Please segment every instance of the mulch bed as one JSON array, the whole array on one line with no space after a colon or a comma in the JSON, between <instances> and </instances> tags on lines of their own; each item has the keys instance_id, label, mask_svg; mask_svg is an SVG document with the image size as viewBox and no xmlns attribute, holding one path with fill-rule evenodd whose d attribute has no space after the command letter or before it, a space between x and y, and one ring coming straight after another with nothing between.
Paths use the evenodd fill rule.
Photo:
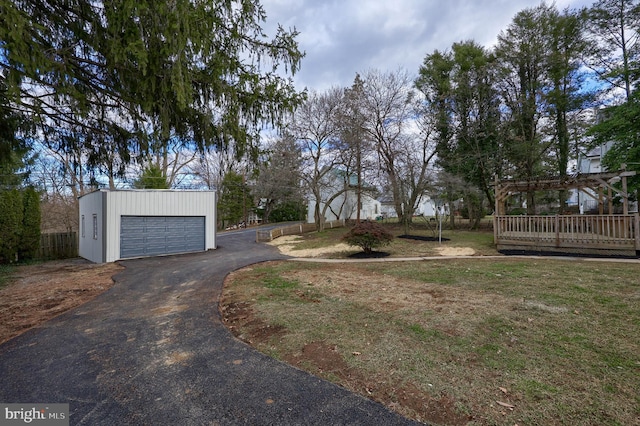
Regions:
<instances>
[{"instance_id":1,"label":"mulch bed","mask_svg":"<svg viewBox=\"0 0 640 426\"><path fill-rule=\"evenodd\" d=\"M390 256L390 253L386 252L372 251L371 253L359 252L352 254L348 256L349 258L358 259L384 258Z\"/></svg>"},{"instance_id":2,"label":"mulch bed","mask_svg":"<svg viewBox=\"0 0 640 426\"><path fill-rule=\"evenodd\" d=\"M447 238L442 238L425 236L411 235L404 234L397 237L398 238L409 239L423 241L435 242L442 241L448 241L451 239Z\"/></svg>"}]
</instances>

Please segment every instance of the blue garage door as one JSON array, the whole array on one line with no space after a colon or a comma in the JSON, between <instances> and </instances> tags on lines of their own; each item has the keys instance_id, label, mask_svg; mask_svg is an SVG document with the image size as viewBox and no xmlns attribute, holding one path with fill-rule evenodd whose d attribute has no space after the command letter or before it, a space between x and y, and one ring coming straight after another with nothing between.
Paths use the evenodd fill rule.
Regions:
<instances>
[{"instance_id":1,"label":"blue garage door","mask_svg":"<svg viewBox=\"0 0 640 426\"><path fill-rule=\"evenodd\" d=\"M143 216L121 216L120 243L120 259L138 257L204 251L205 247L205 217Z\"/></svg>"}]
</instances>

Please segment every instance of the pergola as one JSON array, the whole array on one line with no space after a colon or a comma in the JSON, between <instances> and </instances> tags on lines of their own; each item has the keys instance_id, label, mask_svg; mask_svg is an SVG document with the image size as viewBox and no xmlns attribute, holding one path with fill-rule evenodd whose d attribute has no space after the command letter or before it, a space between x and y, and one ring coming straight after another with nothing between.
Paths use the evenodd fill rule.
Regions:
<instances>
[{"instance_id":1,"label":"pergola","mask_svg":"<svg viewBox=\"0 0 640 426\"><path fill-rule=\"evenodd\" d=\"M561 252L587 254L608 254L630 256L637 256L640 252L640 221L638 213L630 214L627 178L636 175L634 171L622 170L618 172L579 174L561 179L553 179L530 181L496 180L495 187L494 238L498 250L516 250ZM598 215L571 214L506 216L506 202L511 195L536 191L565 190L578 189L598 200ZM623 214L617 215L611 214L614 194L619 195L623 202ZM605 193L608 204L608 214L604 215ZM614 186L617 182L621 182L621 189Z\"/></svg>"},{"instance_id":2,"label":"pergola","mask_svg":"<svg viewBox=\"0 0 640 426\"><path fill-rule=\"evenodd\" d=\"M506 202L510 195L517 193L525 193L533 191L562 190L579 189L579 190L590 189L593 194L597 194L597 199L599 206L599 214L604 215L604 207L605 189L607 192L607 197L609 205L609 212L612 211L613 194L621 195L623 202L623 214L629 214L629 196L627 186L627 178L636 175L636 171L627 171L623 170L618 172L595 173L585 174L578 174L560 179L539 180L531 181L515 181L511 180L501 181L496 180L495 187L495 211L497 215L502 215L506 214ZM613 186L617 182L621 182L621 190ZM591 195L591 193L585 191L585 193Z\"/></svg>"}]
</instances>

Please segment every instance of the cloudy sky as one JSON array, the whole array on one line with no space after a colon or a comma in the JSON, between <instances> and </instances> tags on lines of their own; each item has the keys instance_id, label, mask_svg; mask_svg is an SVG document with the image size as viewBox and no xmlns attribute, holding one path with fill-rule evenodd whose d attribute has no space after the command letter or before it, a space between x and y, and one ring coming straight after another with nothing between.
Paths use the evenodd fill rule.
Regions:
<instances>
[{"instance_id":1,"label":"cloudy sky","mask_svg":"<svg viewBox=\"0 0 640 426\"><path fill-rule=\"evenodd\" d=\"M506 29L516 13L527 7L537 6L541 2L534 0L261 0L267 14L267 23L264 27L268 34L274 34L273 28L279 23L286 29L295 27L300 33L297 39L301 50L306 52L301 71L293 77L297 88L322 91L332 86L350 86L357 72L363 73L371 69L394 71L400 67L416 75L425 56L435 50L446 50L455 42L472 39L486 47L493 46L500 31ZM590 6L594 0L555 0L558 9Z\"/></svg>"}]
</instances>

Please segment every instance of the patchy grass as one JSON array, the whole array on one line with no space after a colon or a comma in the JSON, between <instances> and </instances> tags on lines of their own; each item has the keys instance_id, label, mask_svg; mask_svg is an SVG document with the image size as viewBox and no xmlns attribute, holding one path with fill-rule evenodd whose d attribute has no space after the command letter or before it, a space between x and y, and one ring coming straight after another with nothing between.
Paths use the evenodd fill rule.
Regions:
<instances>
[{"instance_id":1,"label":"patchy grass","mask_svg":"<svg viewBox=\"0 0 640 426\"><path fill-rule=\"evenodd\" d=\"M627 425L640 424L640 266L636 264L550 259L505 259L469 259L411 262L336 264L274 262L235 272L227 280L221 306L225 320L235 333L264 352L381 402L408 417L434 424L514 425L551 424ZM232 316L230 307L243 305L242 315ZM483 246L483 237L470 245Z\"/></svg>"},{"instance_id":2,"label":"patchy grass","mask_svg":"<svg viewBox=\"0 0 640 426\"><path fill-rule=\"evenodd\" d=\"M0 289L4 287L9 283L10 279L15 272L15 266L12 265L0 264Z\"/></svg>"}]
</instances>

